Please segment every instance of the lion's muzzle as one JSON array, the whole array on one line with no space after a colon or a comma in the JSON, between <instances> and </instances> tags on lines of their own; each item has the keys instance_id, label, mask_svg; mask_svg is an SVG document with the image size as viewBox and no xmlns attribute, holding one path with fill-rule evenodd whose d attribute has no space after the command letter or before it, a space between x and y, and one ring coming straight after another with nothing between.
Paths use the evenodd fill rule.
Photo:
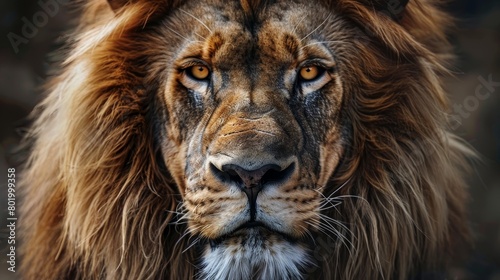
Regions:
<instances>
[{"instance_id":1,"label":"lion's muzzle","mask_svg":"<svg viewBox=\"0 0 500 280\"><path fill-rule=\"evenodd\" d=\"M255 219L255 208L257 196L263 188L274 187L278 188L288 184L297 168L297 142L288 143L289 135L298 135L297 131L293 131L289 124L279 122L279 110L274 109L260 114L244 112L233 113L214 135L212 142L208 151L209 173L221 184L228 186L236 186L246 194L250 208L251 220Z\"/></svg>"},{"instance_id":2,"label":"lion's muzzle","mask_svg":"<svg viewBox=\"0 0 500 280\"><path fill-rule=\"evenodd\" d=\"M219 170L212 162L210 170L214 175L216 177L224 183L237 185L247 196L250 207L250 221L254 221L255 219L257 194L265 187L283 184L288 180L295 169L295 163L288 164L288 161L268 163L256 169L250 170L245 169L241 164L238 164L238 158L231 163L223 164Z\"/></svg>"}]
</instances>

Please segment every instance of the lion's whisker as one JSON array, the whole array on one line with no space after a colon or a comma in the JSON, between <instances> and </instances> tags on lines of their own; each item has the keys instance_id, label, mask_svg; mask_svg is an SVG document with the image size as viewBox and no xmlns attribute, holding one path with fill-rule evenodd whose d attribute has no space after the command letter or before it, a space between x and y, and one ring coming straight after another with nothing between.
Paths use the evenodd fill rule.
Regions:
<instances>
[{"instance_id":1,"label":"lion's whisker","mask_svg":"<svg viewBox=\"0 0 500 280\"><path fill-rule=\"evenodd\" d=\"M187 228L186 227L184 234L180 237L178 239L174 246L174 247L178 247L177 246L186 236L190 235L187 241L188 243L191 237L192 239L191 230Z\"/></svg>"},{"instance_id":2,"label":"lion's whisker","mask_svg":"<svg viewBox=\"0 0 500 280\"><path fill-rule=\"evenodd\" d=\"M310 230L311 229L309 229L303 225L302 224L298 226L300 227L300 228L304 230L305 234L312 240L314 245L316 246L316 241L315 241L313 236Z\"/></svg>"},{"instance_id":3,"label":"lion's whisker","mask_svg":"<svg viewBox=\"0 0 500 280\"><path fill-rule=\"evenodd\" d=\"M302 17L299 21L294 27L291 33L294 34L296 31L298 27L303 21L306 17Z\"/></svg>"},{"instance_id":4,"label":"lion's whisker","mask_svg":"<svg viewBox=\"0 0 500 280\"><path fill-rule=\"evenodd\" d=\"M305 45L300 48L300 50L301 50L309 46L321 44L328 43L345 43L345 41L335 40L329 40L327 41L323 41L313 42Z\"/></svg>"},{"instance_id":5,"label":"lion's whisker","mask_svg":"<svg viewBox=\"0 0 500 280\"><path fill-rule=\"evenodd\" d=\"M170 30L170 31L178 36L183 39L187 41L192 43L197 42L201 42L203 41L196 40L192 40L187 38L171 28L169 26L165 24L166 25L164 25L166 29Z\"/></svg>"},{"instance_id":6,"label":"lion's whisker","mask_svg":"<svg viewBox=\"0 0 500 280\"><path fill-rule=\"evenodd\" d=\"M190 13L187 12L181 8L179 8L179 10L191 17L197 21L203 26L211 33L213 33L211 29L202 21L198 18ZM203 37L203 39L204 39L206 40L207 39Z\"/></svg>"},{"instance_id":7,"label":"lion's whisker","mask_svg":"<svg viewBox=\"0 0 500 280\"><path fill-rule=\"evenodd\" d=\"M181 252L182 254L189 250L190 249L200 241L201 239L202 238L198 237L192 242L191 243L191 244Z\"/></svg>"},{"instance_id":8,"label":"lion's whisker","mask_svg":"<svg viewBox=\"0 0 500 280\"><path fill-rule=\"evenodd\" d=\"M327 197L319 190L315 189L315 191L319 193L324 199L328 199L330 198L343 188L348 184L351 179L352 178L349 178L337 188Z\"/></svg>"},{"instance_id":9,"label":"lion's whisker","mask_svg":"<svg viewBox=\"0 0 500 280\"><path fill-rule=\"evenodd\" d=\"M333 234L338 237L340 242L346 247L346 249L350 251L354 246L352 242L343 234L337 229L327 221L324 220L324 223L320 223L320 229L322 229L328 232ZM351 231L348 230L349 234Z\"/></svg>"},{"instance_id":10,"label":"lion's whisker","mask_svg":"<svg viewBox=\"0 0 500 280\"><path fill-rule=\"evenodd\" d=\"M328 210L334 208L335 208L343 203L341 201L336 203L334 203L331 201L326 201L320 205L319 208L320 211ZM330 205L331 206L327 206L329 203ZM327 207L325 207L326 205Z\"/></svg>"},{"instance_id":11,"label":"lion's whisker","mask_svg":"<svg viewBox=\"0 0 500 280\"><path fill-rule=\"evenodd\" d=\"M332 222L337 225L343 229L347 231L351 234L353 234L352 233L348 227L341 222L335 219L324 214L320 214L322 213L319 214L322 219L328 222Z\"/></svg>"},{"instance_id":12,"label":"lion's whisker","mask_svg":"<svg viewBox=\"0 0 500 280\"><path fill-rule=\"evenodd\" d=\"M320 204L319 209L320 211L327 210L333 208L335 208L341 204L343 203L337 199L336 198L338 197L331 197L334 195L347 185L350 180L350 178L349 178L341 185L331 193L328 197L324 195L320 190L315 189L316 192L320 194L320 195L324 201ZM324 207L328 205L328 204L332 205L328 207Z\"/></svg>"},{"instance_id":13,"label":"lion's whisker","mask_svg":"<svg viewBox=\"0 0 500 280\"><path fill-rule=\"evenodd\" d=\"M341 196L337 196L333 198L328 199L331 200L337 200L347 198L353 198L360 199L362 201L367 202L365 203L369 204L368 200L367 200L363 197L356 195L343 195Z\"/></svg>"},{"instance_id":14,"label":"lion's whisker","mask_svg":"<svg viewBox=\"0 0 500 280\"><path fill-rule=\"evenodd\" d=\"M313 30L304 37L301 39L300 40L301 42L309 36L318 30L320 27L324 25L331 16L331 13L328 14L328 15L322 23L320 24Z\"/></svg>"},{"instance_id":15,"label":"lion's whisker","mask_svg":"<svg viewBox=\"0 0 500 280\"><path fill-rule=\"evenodd\" d=\"M346 239L346 237L338 231L327 226L322 224L318 225L318 230L323 233L327 237L336 241L338 240L341 244L345 246L351 255L352 253L350 248L354 248L352 243ZM337 239L333 239L333 237L329 234L333 234L335 236L339 238ZM350 245L351 243L351 247L347 245L346 240ZM313 225L312 223L307 222L308 224Z\"/></svg>"}]
</instances>

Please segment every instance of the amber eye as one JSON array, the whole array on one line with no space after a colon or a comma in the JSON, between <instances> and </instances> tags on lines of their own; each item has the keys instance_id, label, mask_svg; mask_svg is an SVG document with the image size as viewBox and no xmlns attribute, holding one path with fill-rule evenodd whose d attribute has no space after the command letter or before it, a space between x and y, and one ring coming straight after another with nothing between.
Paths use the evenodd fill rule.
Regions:
<instances>
[{"instance_id":1,"label":"amber eye","mask_svg":"<svg viewBox=\"0 0 500 280\"><path fill-rule=\"evenodd\" d=\"M313 80L318 77L321 73L321 70L316 66L309 66L301 68L300 73L300 77L304 80L309 81Z\"/></svg>"},{"instance_id":2,"label":"amber eye","mask_svg":"<svg viewBox=\"0 0 500 280\"><path fill-rule=\"evenodd\" d=\"M199 80L203 80L207 78L209 75L210 73L209 68L203 65L195 65L197 66L193 66L188 69L189 74L195 79Z\"/></svg>"}]
</instances>

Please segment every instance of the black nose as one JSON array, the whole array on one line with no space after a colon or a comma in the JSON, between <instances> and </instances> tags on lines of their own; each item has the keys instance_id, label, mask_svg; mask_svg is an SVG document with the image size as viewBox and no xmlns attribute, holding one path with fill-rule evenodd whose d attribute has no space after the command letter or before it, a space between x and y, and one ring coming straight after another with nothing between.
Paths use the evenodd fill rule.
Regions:
<instances>
[{"instance_id":1,"label":"black nose","mask_svg":"<svg viewBox=\"0 0 500 280\"><path fill-rule=\"evenodd\" d=\"M271 185L277 185L282 184L290 178L295 168L295 164L292 163L285 168L283 168L276 164L267 164L253 170L248 170L236 164L226 164L221 166L220 170L213 164L210 165L211 171L215 176L217 178L227 184L233 184L239 186L241 190L245 192L249 201L251 210L252 220L254 219L255 205L258 193L265 187Z\"/></svg>"},{"instance_id":2,"label":"black nose","mask_svg":"<svg viewBox=\"0 0 500 280\"><path fill-rule=\"evenodd\" d=\"M241 187L243 191L257 188L260 190L263 186L271 184L280 184L285 182L290 176L294 169L294 162L289 165L285 169L276 164L267 164L253 170L248 170L236 164L228 164L222 165L220 170L211 163L211 170L216 177L227 183L232 183Z\"/></svg>"},{"instance_id":3,"label":"black nose","mask_svg":"<svg viewBox=\"0 0 500 280\"><path fill-rule=\"evenodd\" d=\"M242 185L246 189L252 189L257 187L261 187L262 184L266 179L274 177L275 178L280 176L281 171L279 166L274 164L269 164L259 168L255 170L247 170L239 166L232 164L229 164L222 166L222 171L228 174L230 179Z\"/></svg>"}]
</instances>

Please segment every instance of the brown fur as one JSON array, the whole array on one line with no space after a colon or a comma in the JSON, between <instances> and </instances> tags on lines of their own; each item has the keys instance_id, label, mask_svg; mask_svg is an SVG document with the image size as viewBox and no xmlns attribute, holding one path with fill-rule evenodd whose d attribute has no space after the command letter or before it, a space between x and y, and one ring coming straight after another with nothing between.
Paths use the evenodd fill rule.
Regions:
<instances>
[{"instance_id":1,"label":"brown fur","mask_svg":"<svg viewBox=\"0 0 500 280\"><path fill-rule=\"evenodd\" d=\"M318 244L310 249L317 266L305 272L310 277L328 279L406 279L443 268L456 247L468 238L465 206L467 197L463 176L466 166L464 155L471 154L447 128L447 99L441 83L449 48L444 32L450 21L433 0L412 0L399 17L393 18L375 9L374 1L322 0L313 5L324 5L317 18L297 25L297 34L307 34L315 29L335 52L335 72L324 90L329 99L317 104L317 119L304 117L309 111L293 113L287 109L285 97L257 94L275 87L273 77L262 76L253 84L232 48L249 45L248 33L208 32L217 25L202 26L196 18L211 13L190 1L128 1L115 1L93 0L85 3L62 73L51 82L49 95L34 111L36 122L27 138L33 141L32 153L24 174L23 237L22 263L23 279L192 279L199 271L200 250L190 246L194 238L217 238L221 232L222 215L203 216L207 213L223 213L220 208L244 209L246 198L233 202L225 193L226 187L207 175L190 173L186 166L201 166L205 153L225 150L261 158L269 156L259 148L268 145L284 154L298 155L297 170L289 184L283 186L279 204L291 206L290 235L302 239L311 234ZM227 80L215 80L213 87L221 89L217 99L203 104L204 108L223 102L210 114L191 119L199 109L184 109L190 101L180 85L174 83L183 79L172 63L179 52L199 52L204 61L217 60L231 70L231 92L222 87ZM261 63L272 73L280 71L273 61L295 61L301 56L321 52L319 48L309 47L291 32L281 40L281 30L268 23L269 33L260 35ZM269 1L243 1L224 5L230 19L248 25L267 17L280 17L280 10ZM248 93L258 112L248 112L236 88ZM326 211L318 206L332 194L343 203ZM279 141L258 134L238 136L241 131L264 128ZM194 29L202 43L185 48L186 38ZM192 153L189 141L195 134L201 137L198 153ZM279 110L264 118L262 112L271 107ZM256 113L263 123L258 125L248 119ZM187 179L204 181L204 185L190 185ZM179 211L187 215L188 225L182 223ZM329 223L331 218L343 225Z\"/></svg>"}]
</instances>

